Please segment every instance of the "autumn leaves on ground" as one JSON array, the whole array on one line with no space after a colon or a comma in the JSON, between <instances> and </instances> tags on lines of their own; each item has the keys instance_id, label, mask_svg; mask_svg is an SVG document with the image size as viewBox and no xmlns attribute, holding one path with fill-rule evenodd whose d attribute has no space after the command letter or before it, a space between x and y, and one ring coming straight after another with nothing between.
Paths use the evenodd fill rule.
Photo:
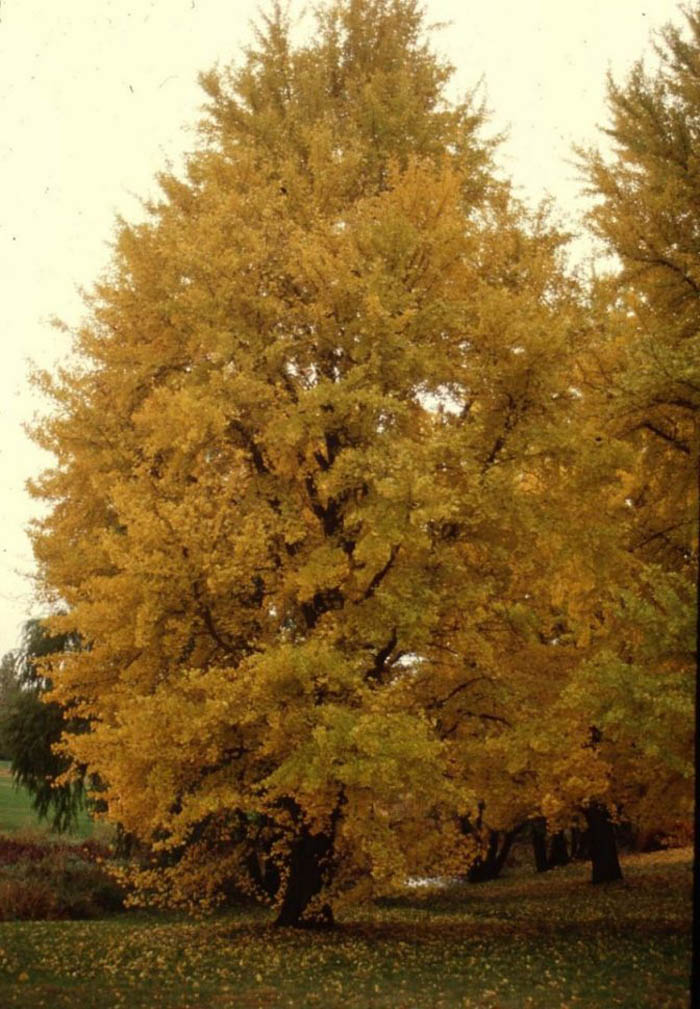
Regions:
<instances>
[{"instance_id":1,"label":"autumn leaves on ground","mask_svg":"<svg viewBox=\"0 0 700 1009\"><path fill-rule=\"evenodd\" d=\"M279 3L262 16L256 42L231 69L202 74L206 102L197 145L180 177L165 171L144 223L117 222L112 268L95 282L66 367L33 376L49 405L33 436L56 460L30 487L46 508L31 529L44 621L31 621L0 667L0 752L46 822L64 830L84 807L113 834L110 856L7 845L2 877L6 919L92 915L95 921L3 924L9 1004L100 1004L103 995L135 1005L406 1005L681 1005L686 977L687 856L673 854L692 838L698 460L700 442L700 5L692 4L658 40L661 67L609 84L609 146L576 154L592 210L578 226L610 254L593 269L571 269L556 207L524 207L500 171L497 130L475 98L448 100L449 68L434 54L415 0L331 0L316 11L316 33L297 46ZM406 898L407 880L460 880L441 893ZM140 911L103 921L112 886ZM639 861L619 863L621 845Z\"/></svg>"},{"instance_id":2,"label":"autumn leaves on ground","mask_svg":"<svg viewBox=\"0 0 700 1009\"><path fill-rule=\"evenodd\" d=\"M121 1006L137 1009L265 1009L271 1007L338 1009L602 1009L607 1007L686 1009L688 998L691 850L678 849L624 859L625 880L597 893L590 886L585 865L569 866L542 878L524 866L491 883L409 891L401 898L353 909L332 932L284 931L271 937L269 915L249 908L194 921L183 916L134 912L91 921L0 923L0 1006L21 1009L110 1009Z\"/></svg>"}]
</instances>

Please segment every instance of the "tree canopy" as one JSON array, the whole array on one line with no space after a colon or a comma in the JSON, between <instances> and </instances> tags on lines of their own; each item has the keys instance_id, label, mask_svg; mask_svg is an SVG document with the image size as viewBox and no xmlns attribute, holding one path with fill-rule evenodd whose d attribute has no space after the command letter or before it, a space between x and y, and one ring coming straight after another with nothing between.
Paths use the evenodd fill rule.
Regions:
<instances>
[{"instance_id":1,"label":"tree canopy","mask_svg":"<svg viewBox=\"0 0 700 1009\"><path fill-rule=\"evenodd\" d=\"M328 920L337 900L398 883L413 872L463 870L479 853L463 826L483 820L505 829L533 815L570 816L596 802L613 804L610 773L620 754L599 670L627 660L638 617L647 623L642 640L674 652L675 624L659 639L658 602L686 589L644 567L649 593L623 595L634 561L624 490L642 472L624 431L595 436L607 423L593 378L584 396L574 382L599 355L593 336L630 354L629 326L593 326L590 306L561 261L565 240L544 209L529 213L497 176L483 111L473 99L451 105L444 92L451 73L424 41L421 13L414 0L336 0L318 11L315 38L294 48L283 11L274 5L240 68L201 77L208 100L199 149L190 156L185 176L160 175L162 194L143 225L118 224L111 271L94 286L84 324L75 335L75 361L56 375L36 376L56 407L35 434L57 461L32 487L52 508L33 530L45 602L66 607L51 626L87 643L46 664L55 698L91 730L64 736L65 751L101 783L108 816L151 848L155 860L134 876L142 897L191 905L210 902L233 881L274 902L280 924Z\"/></svg>"},{"instance_id":2,"label":"tree canopy","mask_svg":"<svg viewBox=\"0 0 700 1009\"><path fill-rule=\"evenodd\" d=\"M689 814L692 804L692 705L696 650L700 372L697 202L700 147L700 8L696 3L687 9L685 30L669 25L657 41L658 70L651 74L638 62L623 85L609 79L608 94L611 123L606 132L614 145L610 157L595 151L580 151L591 192L598 197L589 222L620 265L599 283L603 314L597 314L600 329L582 362L582 380L604 431L627 448L625 503L628 513L620 539L629 557L609 640L587 671L587 695L599 709L601 727L620 744L616 769L618 795L648 821Z\"/></svg>"}]
</instances>

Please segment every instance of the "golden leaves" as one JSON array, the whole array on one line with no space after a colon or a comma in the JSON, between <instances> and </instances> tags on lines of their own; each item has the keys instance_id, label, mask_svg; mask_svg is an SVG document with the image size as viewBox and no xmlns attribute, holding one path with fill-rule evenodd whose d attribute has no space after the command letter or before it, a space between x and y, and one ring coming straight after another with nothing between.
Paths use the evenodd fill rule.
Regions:
<instances>
[{"instance_id":1,"label":"golden leaves","mask_svg":"<svg viewBox=\"0 0 700 1009\"><path fill-rule=\"evenodd\" d=\"M519 875L487 884L397 889L391 901L343 908L341 929L326 933L287 929L270 932L267 912L239 907L193 920L142 912L87 922L16 922L0 925L0 996L3 1006L33 1009L50 1000L59 1009L72 1009L78 999L90 1009L119 1005L167 1009L188 1005L214 1005L223 1009L260 1006L321 1006L327 1009L392 1009L413 1006L417 1009L549 1004L594 1008L610 1002L687 1006L691 850L687 848L624 858L626 885L601 891L587 884L585 867L578 863L543 875Z\"/></svg>"},{"instance_id":2,"label":"golden leaves","mask_svg":"<svg viewBox=\"0 0 700 1009\"><path fill-rule=\"evenodd\" d=\"M474 855L456 830L457 816L484 799L488 817L570 816L590 795L607 796L614 759L624 759L622 692L601 645L621 631L626 649L648 648L644 679L656 661L647 636L626 630L619 579L638 569L618 528L644 472L622 448L598 445L588 399L571 383L589 362L575 352L591 327L580 292L558 262L563 238L542 212L529 215L487 171L491 146L476 141L482 113L442 101L447 70L418 39L419 15L411 4L342 4L319 14L319 36L295 51L280 13L270 19L259 50L229 79L207 74L210 145L191 155L184 180L162 176L163 197L143 225L119 227L113 273L97 287L75 344L81 363L41 382L58 407L39 439L57 454L57 467L34 485L51 510L35 527L34 543L46 597L64 603L87 648L53 665L57 699L80 698L94 729L67 744L104 784L108 813L147 843L178 854L171 865L143 872L143 890L185 904L211 901L228 874L246 879L258 859L274 861L286 884L293 839L333 822L343 886L395 881L412 866ZM673 708L683 713L675 662L665 649L660 666ZM613 695L599 753L589 746L591 721ZM660 710L647 689L629 693L646 713Z\"/></svg>"}]
</instances>

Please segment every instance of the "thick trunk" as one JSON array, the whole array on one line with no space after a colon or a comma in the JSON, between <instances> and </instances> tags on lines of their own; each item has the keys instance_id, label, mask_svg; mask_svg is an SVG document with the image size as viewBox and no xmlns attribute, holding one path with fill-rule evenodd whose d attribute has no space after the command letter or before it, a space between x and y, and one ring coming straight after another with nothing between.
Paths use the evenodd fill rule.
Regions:
<instances>
[{"instance_id":1,"label":"thick trunk","mask_svg":"<svg viewBox=\"0 0 700 1009\"><path fill-rule=\"evenodd\" d=\"M536 870L538 873L547 871L550 867L547 855L546 832L546 826L545 821L540 818L532 822L531 829L533 852Z\"/></svg>"},{"instance_id":2,"label":"thick trunk","mask_svg":"<svg viewBox=\"0 0 700 1009\"><path fill-rule=\"evenodd\" d=\"M590 834L590 847L592 867L592 883L596 884L615 881L623 878L618 858L616 840L612 824L607 809L598 803L593 803L584 811Z\"/></svg>"},{"instance_id":3,"label":"thick trunk","mask_svg":"<svg viewBox=\"0 0 700 1009\"><path fill-rule=\"evenodd\" d=\"M300 837L292 845L289 856L288 869L283 887L284 893L275 924L281 926L307 928L332 926L333 922L332 910L329 905L325 905L313 914L308 913L309 904L320 891L327 880L328 860L332 851L333 841L331 835L324 833L312 835L304 826Z\"/></svg>"},{"instance_id":4,"label":"thick trunk","mask_svg":"<svg viewBox=\"0 0 700 1009\"><path fill-rule=\"evenodd\" d=\"M551 838L548 862L549 867L552 868L563 866L569 863L570 859L566 838L563 831L558 831Z\"/></svg>"}]
</instances>

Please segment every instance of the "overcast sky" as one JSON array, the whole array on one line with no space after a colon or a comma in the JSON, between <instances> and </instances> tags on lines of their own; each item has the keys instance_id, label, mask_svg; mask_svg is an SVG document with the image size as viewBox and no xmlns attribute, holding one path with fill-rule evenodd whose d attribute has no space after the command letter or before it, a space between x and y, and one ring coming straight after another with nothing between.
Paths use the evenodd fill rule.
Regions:
<instances>
[{"instance_id":1,"label":"overcast sky","mask_svg":"<svg viewBox=\"0 0 700 1009\"><path fill-rule=\"evenodd\" d=\"M24 490L24 482L50 462L23 434L23 426L41 406L27 384L29 360L48 366L67 355L67 339L47 324L54 314L72 324L81 318L80 286L88 288L106 262L115 213L134 219L140 212L137 197L152 194L154 173L195 144L190 128L197 119L202 95L196 81L198 71L235 60L251 36L250 23L260 5L251 0L0 0L0 275L2 282L0 313L0 653L16 645L22 621L37 613L31 585L32 556L23 528L37 509ZM434 45L456 65L455 96L483 78L495 129L509 128L510 136L502 151L501 166L533 201L550 192L563 213L578 214L577 183L570 160L572 143L596 143L596 126L605 122L604 85L608 67L619 80L641 55L654 62L649 43L651 31L682 18L675 0L425 0L428 22L452 22L434 37Z\"/></svg>"}]
</instances>

